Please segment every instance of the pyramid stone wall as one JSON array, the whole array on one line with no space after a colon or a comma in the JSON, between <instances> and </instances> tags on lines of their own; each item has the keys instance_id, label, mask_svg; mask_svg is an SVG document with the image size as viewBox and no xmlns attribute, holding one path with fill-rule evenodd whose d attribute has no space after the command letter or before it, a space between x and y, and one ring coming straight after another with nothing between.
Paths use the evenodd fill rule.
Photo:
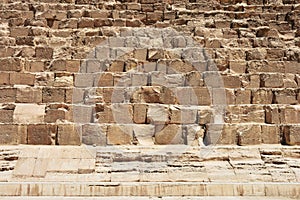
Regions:
<instances>
[{"instance_id":1,"label":"pyramid stone wall","mask_svg":"<svg viewBox=\"0 0 300 200\"><path fill-rule=\"evenodd\" d=\"M300 2L296 0L179 0L109 0L105 1L85 0L62 0L20 1L0 0L0 144L11 144L79 145L83 143L91 145L111 145L130 144L134 145L175 144L200 145L218 144L241 145L272 144L295 145L300 143Z\"/></svg>"}]
</instances>

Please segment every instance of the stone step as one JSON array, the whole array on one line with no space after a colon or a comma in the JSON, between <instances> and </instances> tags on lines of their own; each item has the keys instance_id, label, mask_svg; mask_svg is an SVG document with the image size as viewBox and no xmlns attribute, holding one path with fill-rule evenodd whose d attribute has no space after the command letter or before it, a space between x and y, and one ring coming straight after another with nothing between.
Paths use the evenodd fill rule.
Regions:
<instances>
[{"instance_id":1,"label":"stone step","mask_svg":"<svg viewBox=\"0 0 300 200\"><path fill-rule=\"evenodd\" d=\"M180 197L176 198L172 197L130 197L131 200L150 200L148 199L155 200L205 200L213 200L217 199L230 200L289 200L292 198L280 197L230 197L223 197L219 196L211 197L198 197L190 196L188 197ZM105 200L108 198L106 197L4 197L1 199L6 200L21 200L19 199L26 200L58 200L62 199L69 200L82 200L86 199L91 200ZM126 200L129 198L127 197L111 197L108 199L113 200Z\"/></svg>"},{"instance_id":2,"label":"stone step","mask_svg":"<svg viewBox=\"0 0 300 200\"><path fill-rule=\"evenodd\" d=\"M217 183L208 183L198 182L194 183L180 182L150 182L146 183L130 182L52 182L7 182L5 183L0 183L0 192L1 200L3 196L52 196L79 197L95 197L93 196L102 197L118 196L153 197L157 197L168 196L172 197L193 196L219 196L238 197L242 196L275 197L279 197L300 198L300 183L269 183L265 182L257 183L225 183L221 182Z\"/></svg>"},{"instance_id":3,"label":"stone step","mask_svg":"<svg viewBox=\"0 0 300 200\"><path fill-rule=\"evenodd\" d=\"M214 200L218 199L227 200L289 200L292 198L284 197L263 197L259 196L251 197L226 197L220 196L206 197L188 196L186 197L175 197L177 198L171 197L130 197L131 200L150 200L148 199L155 200ZM84 199L93 200L107 200L107 197L64 197L58 196L32 197L27 197L21 196L23 197L3 197L0 199L7 200L62 200L60 199L69 200L86 200ZM109 197L110 200L128 200L128 197Z\"/></svg>"}]
</instances>

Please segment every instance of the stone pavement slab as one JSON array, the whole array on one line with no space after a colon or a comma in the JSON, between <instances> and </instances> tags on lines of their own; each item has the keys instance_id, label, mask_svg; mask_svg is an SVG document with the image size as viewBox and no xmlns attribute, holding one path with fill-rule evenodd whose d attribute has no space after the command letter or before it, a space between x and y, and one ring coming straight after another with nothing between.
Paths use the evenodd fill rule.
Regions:
<instances>
[{"instance_id":1,"label":"stone pavement slab","mask_svg":"<svg viewBox=\"0 0 300 200\"><path fill-rule=\"evenodd\" d=\"M127 197L109 197L110 200L129 200L127 199L134 200L220 200L218 199L227 200L290 200L293 198L281 197L226 197L222 196L206 197L134 197L130 196L132 197L125 196ZM69 200L86 200L84 199L93 200L107 200L107 197L55 197L51 196L49 197L2 197L3 200L54 200L62 200L60 199Z\"/></svg>"},{"instance_id":2,"label":"stone pavement slab","mask_svg":"<svg viewBox=\"0 0 300 200\"><path fill-rule=\"evenodd\" d=\"M236 146L197 147L181 146L113 146L102 147L82 146L33 146L21 145L19 146L6 146L0 149L0 199L6 195L19 196L70 196L74 197L87 196L120 196L146 196L159 197L172 196L176 198L183 196L191 196L191 200L196 196L210 196L239 197L243 196L276 197L300 198L300 173L299 169L300 163L300 146L287 146L273 145L240 147Z\"/></svg>"}]
</instances>

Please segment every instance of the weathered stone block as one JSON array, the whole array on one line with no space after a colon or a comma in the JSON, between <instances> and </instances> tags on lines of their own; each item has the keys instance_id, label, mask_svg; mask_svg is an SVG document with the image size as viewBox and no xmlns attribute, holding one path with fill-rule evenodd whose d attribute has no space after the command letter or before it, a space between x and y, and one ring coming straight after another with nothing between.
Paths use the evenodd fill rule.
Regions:
<instances>
[{"instance_id":1,"label":"weathered stone block","mask_svg":"<svg viewBox=\"0 0 300 200\"><path fill-rule=\"evenodd\" d=\"M65 89L61 88L43 88L42 93L42 99L43 103L58 102L64 102L65 100Z\"/></svg>"},{"instance_id":2,"label":"weathered stone block","mask_svg":"<svg viewBox=\"0 0 300 200\"><path fill-rule=\"evenodd\" d=\"M22 144L26 144L27 142L27 131L25 126L13 124L0 124L0 130L1 128L0 137L0 144L11 145Z\"/></svg>"},{"instance_id":3,"label":"weathered stone block","mask_svg":"<svg viewBox=\"0 0 300 200\"><path fill-rule=\"evenodd\" d=\"M82 143L87 145L91 145L104 146L107 144L106 137L107 127L106 125L94 124L86 124L82 126Z\"/></svg>"},{"instance_id":4,"label":"weathered stone block","mask_svg":"<svg viewBox=\"0 0 300 200\"><path fill-rule=\"evenodd\" d=\"M159 95L159 99L160 103L167 104L178 104L178 98L175 93L177 91L173 88L163 87L161 89L161 93Z\"/></svg>"},{"instance_id":5,"label":"weathered stone block","mask_svg":"<svg viewBox=\"0 0 300 200\"><path fill-rule=\"evenodd\" d=\"M222 106L229 104L227 105L235 104L235 96L234 91L233 89L217 88L212 88L214 89L210 89L211 103L213 105L224 105Z\"/></svg>"},{"instance_id":6,"label":"weathered stone block","mask_svg":"<svg viewBox=\"0 0 300 200\"><path fill-rule=\"evenodd\" d=\"M203 86L204 84L201 73L199 72L191 72L187 74L186 77L187 85L190 86L195 87L199 86Z\"/></svg>"},{"instance_id":7,"label":"weathered stone block","mask_svg":"<svg viewBox=\"0 0 300 200\"><path fill-rule=\"evenodd\" d=\"M262 60L266 58L267 53L266 49L262 49L261 47L260 49L256 48L258 49L253 49L246 51L246 54L247 60Z\"/></svg>"},{"instance_id":8,"label":"weathered stone block","mask_svg":"<svg viewBox=\"0 0 300 200\"><path fill-rule=\"evenodd\" d=\"M69 72L78 72L80 67L80 60L67 60L66 63L66 70Z\"/></svg>"},{"instance_id":9,"label":"weathered stone block","mask_svg":"<svg viewBox=\"0 0 300 200\"><path fill-rule=\"evenodd\" d=\"M272 90L258 89L256 90L252 90L252 103L255 104L272 104L273 98L273 94Z\"/></svg>"},{"instance_id":10,"label":"weathered stone block","mask_svg":"<svg viewBox=\"0 0 300 200\"><path fill-rule=\"evenodd\" d=\"M251 90L245 89L239 89L235 91L235 103L238 104L250 104L251 102Z\"/></svg>"},{"instance_id":11,"label":"weathered stone block","mask_svg":"<svg viewBox=\"0 0 300 200\"><path fill-rule=\"evenodd\" d=\"M159 131L156 131L155 134L155 144L161 144L165 145L174 144L184 144L185 142L185 136L183 132L182 127L179 125L173 124L169 124L163 127L165 128L159 128Z\"/></svg>"},{"instance_id":12,"label":"weathered stone block","mask_svg":"<svg viewBox=\"0 0 300 200\"><path fill-rule=\"evenodd\" d=\"M275 98L274 97L274 102L272 103L281 104L291 104L289 105L297 104L296 93L296 91L291 89L286 89L282 90L279 90L274 92Z\"/></svg>"},{"instance_id":13,"label":"weathered stone block","mask_svg":"<svg viewBox=\"0 0 300 200\"><path fill-rule=\"evenodd\" d=\"M207 129L206 132L204 139L204 144L209 145L224 144L228 144L232 145L237 144L237 133L236 128L234 125L228 124L207 124L206 129Z\"/></svg>"},{"instance_id":14,"label":"weathered stone block","mask_svg":"<svg viewBox=\"0 0 300 200\"><path fill-rule=\"evenodd\" d=\"M34 74L24 73L11 73L10 76L10 84L15 85L28 85L33 86L35 81L35 76Z\"/></svg>"},{"instance_id":15,"label":"weathered stone block","mask_svg":"<svg viewBox=\"0 0 300 200\"><path fill-rule=\"evenodd\" d=\"M283 79L283 75L281 74L275 73L277 74L262 74L260 77L261 81L260 84L261 82L261 87L274 88L279 88L283 87L284 84Z\"/></svg>"},{"instance_id":16,"label":"weathered stone block","mask_svg":"<svg viewBox=\"0 0 300 200\"><path fill-rule=\"evenodd\" d=\"M93 83L96 85L94 86L102 87L106 87L113 86L114 82L113 78L113 74L111 73L101 73L100 78L99 76L99 80L94 80L97 82Z\"/></svg>"},{"instance_id":17,"label":"weathered stone block","mask_svg":"<svg viewBox=\"0 0 300 200\"><path fill-rule=\"evenodd\" d=\"M211 105L213 103L213 99L212 96L207 88L197 87L193 87L191 93L190 98L191 96L191 104L194 105Z\"/></svg>"},{"instance_id":18,"label":"weathered stone block","mask_svg":"<svg viewBox=\"0 0 300 200\"><path fill-rule=\"evenodd\" d=\"M0 88L0 103L4 103L15 102L16 100L16 88Z\"/></svg>"},{"instance_id":19,"label":"weathered stone block","mask_svg":"<svg viewBox=\"0 0 300 200\"><path fill-rule=\"evenodd\" d=\"M140 61L145 61L147 58L147 49L135 49L133 53L134 53L134 58Z\"/></svg>"},{"instance_id":20,"label":"weathered stone block","mask_svg":"<svg viewBox=\"0 0 300 200\"><path fill-rule=\"evenodd\" d=\"M10 84L9 79L10 74L8 73L0 72L0 85L9 85Z\"/></svg>"},{"instance_id":21,"label":"weathered stone block","mask_svg":"<svg viewBox=\"0 0 300 200\"><path fill-rule=\"evenodd\" d=\"M245 125L239 125L237 130L238 134L238 145L244 146L245 145L254 145L261 144L262 139L261 138L261 126L259 125L247 125L243 124Z\"/></svg>"},{"instance_id":22,"label":"weathered stone block","mask_svg":"<svg viewBox=\"0 0 300 200\"><path fill-rule=\"evenodd\" d=\"M0 71L17 71L17 72L21 71L23 67L23 62L22 64L21 59L17 58L3 58L1 59L0 60Z\"/></svg>"},{"instance_id":23,"label":"weathered stone block","mask_svg":"<svg viewBox=\"0 0 300 200\"><path fill-rule=\"evenodd\" d=\"M213 121L213 110L209 108L211 107L201 107L198 111L198 122L200 125L204 125L210 123L214 122Z\"/></svg>"},{"instance_id":24,"label":"weathered stone block","mask_svg":"<svg viewBox=\"0 0 300 200\"><path fill-rule=\"evenodd\" d=\"M93 87L94 85L94 74L92 73L79 73L74 75L76 76L74 77L75 81L74 80L75 87L85 88L86 87Z\"/></svg>"},{"instance_id":25,"label":"weathered stone block","mask_svg":"<svg viewBox=\"0 0 300 200\"><path fill-rule=\"evenodd\" d=\"M142 124L146 123L147 111L148 107L147 104L134 104L133 109L133 122L138 124Z\"/></svg>"},{"instance_id":26,"label":"weathered stone block","mask_svg":"<svg viewBox=\"0 0 300 200\"><path fill-rule=\"evenodd\" d=\"M262 131L261 133L262 143L267 144L280 144L280 127L276 125L262 125Z\"/></svg>"},{"instance_id":27,"label":"weathered stone block","mask_svg":"<svg viewBox=\"0 0 300 200\"><path fill-rule=\"evenodd\" d=\"M280 110L280 119L281 123L288 124L300 124L300 106L289 106L285 107L281 107Z\"/></svg>"},{"instance_id":28,"label":"weathered stone block","mask_svg":"<svg viewBox=\"0 0 300 200\"><path fill-rule=\"evenodd\" d=\"M52 59L53 55L53 48L47 47L36 47L35 53L36 51L35 55L37 58L46 59Z\"/></svg>"},{"instance_id":29,"label":"weathered stone block","mask_svg":"<svg viewBox=\"0 0 300 200\"><path fill-rule=\"evenodd\" d=\"M223 78L224 87L227 88L241 88L241 81L239 77L240 76L225 76L221 77Z\"/></svg>"},{"instance_id":30,"label":"weathered stone block","mask_svg":"<svg viewBox=\"0 0 300 200\"><path fill-rule=\"evenodd\" d=\"M22 45L33 46L34 44L34 37L30 36L25 36L27 37L16 37L16 44L21 46Z\"/></svg>"},{"instance_id":31,"label":"weathered stone block","mask_svg":"<svg viewBox=\"0 0 300 200\"><path fill-rule=\"evenodd\" d=\"M132 94L131 98L131 102L134 103L145 103L143 102L150 103L160 103L161 101L160 97L161 93L161 88L157 86L151 87L147 86L143 86L143 87Z\"/></svg>"},{"instance_id":32,"label":"weathered stone block","mask_svg":"<svg viewBox=\"0 0 300 200\"><path fill-rule=\"evenodd\" d=\"M287 88L296 88L298 87L297 83L296 79L297 80L295 75L293 74L285 74L284 81L283 79L284 86L282 87Z\"/></svg>"},{"instance_id":33,"label":"weathered stone block","mask_svg":"<svg viewBox=\"0 0 300 200\"><path fill-rule=\"evenodd\" d=\"M148 82L148 75L144 73L133 73L131 76L131 82L132 84L130 85L135 86L146 86Z\"/></svg>"},{"instance_id":34,"label":"weathered stone block","mask_svg":"<svg viewBox=\"0 0 300 200\"><path fill-rule=\"evenodd\" d=\"M116 87L130 87L131 85L131 77L129 73L114 73L113 76L113 81L114 81L113 85Z\"/></svg>"},{"instance_id":35,"label":"weathered stone block","mask_svg":"<svg viewBox=\"0 0 300 200\"><path fill-rule=\"evenodd\" d=\"M170 73L186 73L190 72L195 71L194 67L189 63L181 61L182 60L174 60L169 64L168 73L172 72Z\"/></svg>"},{"instance_id":36,"label":"weathered stone block","mask_svg":"<svg viewBox=\"0 0 300 200\"><path fill-rule=\"evenodd\" d=\"M117 60L112 63L110 65L108 69L109 72L122 72L124 71L124 67L125 65L124 61L118 60Z\"/></svg>"},{"instance_id":37,"label":"weathered stone block","mask_svg":"<svg viewBox=\"0 0 300 200\"><path fill-rule=\"evenodd\" d=\"M133 122L133 109L131 104L112 104L111 106L112 114L113 112L114 121L119 124L132 124Z\"/></svg>"},{"instance_id":38,"label":"weathered stone block","mask_svg":"<svg viewBox=\"0 0 300 200\"><path fill-rule=\"evenodd\" d=\"M78 125L70 124L59 124L57 128L57 144L60 145L81 145L82 136L81 127L76 126Z\"/></svg>"},{"instance_id":39,"label":"weathered stone block","mask_svg":"<svg viewBox=\"0 0 300 200\"><path fill-rule=\"evenodd\" d=\"M192 124L196 123L197 119L197 109L174 106L171 106L170 109L170 123L181 124Z\"/></svg>"},{"instance_id":40,"label":"weathered stone block","mask_svg":"<svg viewBox=\"0 0 300 200\"><path fill-rule=\"evenodd\" d=\"M14 113L14 122L17 123L43 123L44 121L45 109L45 105L29 104L17 104Z\"/></svg>"},{"instance_id":41,"label":"weathered stone block","mask_svg":"<svg viewBox=\"0 0 300 200\"><path fill-rule=\"evenodd\" d=\"M264 123L265 121L265 112L262 106L257 105L241 106L236 105L232 106L228 106L226 113L225 121L228 123L255 123L253 122L260 123Z\"/></svg>"},{"instance_id":42,"label":"weathered stone block","mask_svg":"<svg viewBox=\"0 0 300 200\"><path fill-rule=\"evenodd\" d=\"M55 138L57 131L57 127L56 125L42 124L29 124L27 128L27 136L28 144L37 145L48 145L55 144Z\"/></svg>"},{"instance_id":43,"label":"weathered stone block","mask_svg":"<svg viewBox=\"0 0 300 200\"><path fill-rule=\"evenodd\" d=\"M45 117L44 116L44 121L47 123L56 123L57 121L61 121L65 120L66 116L66 112L64 110L60 109L61 110L55 109L48 109L50 110L46 110Z\"/></svg>"},{"instance_id":44,"label":"weathered stone block","mask_svg":"<svg viewBox=\"0 0 300 200\"><path fill-rule=\"evenodd\" d=\"M10 30L10 36L12 37L27 36L28 36L28 28L26 27L12 27Z\"/></svg>"},{"instance_id":45,"label":"weathered stone block","mask_svg":"<svg viewBox=\"0 0 300 200\"><path fill-rule=\"evenodd\" d=\"M182 127L185 131L186 135L186 142L184 142L188 145L195 146L202 146L203 144L203 140L205 131L203 127L198 125L187 125Z\"/></svg>"},{"instance_id":46,"label":"weathered stone block","mask_svg":"<svg viewBox=\"0 0 300 200\"><path fill-rule=\"evenodd\" d=\"M23 88L17 88L16 98L16 102L19 103L41 103L42 101L42 90L39 88L35 88L29 87Z\"/></svg>"},{"instance_id":47,"label":"weathered stone block","mask_svg":"<svg viewBox=\"0 0 300 200\"><path fill-rule=\"evenodd\" d=\"M224 83L222 77L218 72L211 71L207 71L203 73L204 81L205 86L207 87L218 88L222 88L224 87Z\"/></svg>"},{"instance_id":48,"label":"weathered stone block","mask_svg":"<svg viewBox=\"0 0 300 200\"><path fill-rule=\"evenodd\" d=\"M13 121L13 116L14 110L12 110L0 109L0 123L12 123Z\"/></svg>"},{"instance_id":49,"label":"weathered stone block","mask_svg":"<svg viewBox=\"0 0 300 200\"><path fill-rule=\"evenodd\" d=\"M94 26L94 20L90 18L81 18L78 22L78 28L93 28Z\"/></svg>"},{"instance_id":50,"label":"weathered stone block","mask_svg":"<svg viewBox=\"0 0 300 200\"><path fill-rule=\"evenodd\" d=\"M89 123L93 122L93 106L87 105L76 104L75 106L74 104L72 108L73 112L73 119L75 123Z\"/></svg>"},{"instance_id":51,"label":"weathered stone block","mask_svg":"<svg viewBox=\"0 0 300 200\"><path fill-rule=\"evenodd\" d=\"M132 144L133 140L133 131L131 125L110 125L108 126L107 135L107 144L110 145L125 145Z\"/></svg>"},{"instance_id":52,"label":"weathered stone block","mask_svg":"<svg viewBox=\"0 0 300 200\"><path fill-rule=\"evenodd\" d=\"M277 106L273 106L269 105L271 106L266 106L264 107L266 115L266 123L273 124L280 124L280 115L279 110Z\"/></svg>"},{"instance_id":53,"label":"weathered stone block","mask_svg":"<svg viewBox=\"0 0 300 200\"><path fill-rule=\"evenodd\" d=\"M247 66L246 67L246 62L244 61L236 61L234 60L229 62L230 72L233 73L241 74L245 73Z\"/></svg>"},{"instance_id":54,"label":"weathered stone block","mask_svg":"<svg viewBox=\"0 0 300 200\"><path fill-rule=\"evenodd\" d=\"M142 145L154 145L154 141L155 127L154 125L147 125L142 124L138 125L134 125L132 126L134 139L137 140L137 144Z\"/></svg>"},{"instance_id":55,"label":"weathered stone block","mask_svg":"<svg viewBox=\"0 0 300 200\"><path fill-rule=\"evenodd\" d=\"M108 47L96 47L96 58L100 60L104 60L110 57L110 48Z\"/></svg>"},{"instance_id":56,"label":"weathered stone block","mask_svg":"<svg viewBox=\"0 0 300 200\"><path fill-rule=\"evenodd\" d=\"M147 123L156 124L164 124L168 123L169 119L169 113L168 106L162 105L157 104L155 105L150 104L148 107L147 114Z\"/></svg>"},{"instance_id":57,"label":"weathered stone block","mask_svg":"<svg viewBox=\"0 0 300 200\"><path fill-rule=\"evenodd\" d=\"M249 74L249 82L246 86L246 88L260 88L260 75L255 74L251 74L250 76Z\"/></svg>"},{"instance_id":58,"label":"weathered stone block","mask_svg":"<svg viewBox=\"0 0 300 200\"><path fill-rule=\"evenodd\" d=\"M73 76L69 74L56 74L56 75L55 79L53 83L53 87L72 87L73 85Z\"/></svg>"},{"instance_id":59,"label":"weathered stone block","mask_svg":"<svg viewBox=\"0 0 300 200\"><path fill-rule=\"evenodd\" d=\"M66 71L66 60L60 59L56 60L53 60L51 64L50 69L52 71Z\"/></svg>"},{"instance_id":60,"label":"weathered stone block","mask_svg":"<svg viewBox=\"0 0 300 200\"><path fill-rule=\"evenodd\" d=\"M294 126L284 126L283 129L283 138L285 143L289 145L299 145L300 143L300 126L296 125Z\"/></svg>"}]
</instances>

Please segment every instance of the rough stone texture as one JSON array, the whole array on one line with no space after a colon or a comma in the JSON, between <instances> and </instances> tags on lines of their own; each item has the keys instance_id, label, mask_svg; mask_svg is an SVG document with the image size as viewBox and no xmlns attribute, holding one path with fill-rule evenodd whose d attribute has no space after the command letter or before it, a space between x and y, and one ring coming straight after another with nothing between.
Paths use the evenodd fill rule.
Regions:
<instances>
[{"instance_id":1,"label":"rough stone texture","mask_svg":"<svg viewBox=\"0 0 300 200\"><path fill-rule=\"evenodd\" d=\"M160 1L154 0L94 1L90 0L12 1L2 0L0 4L0 125L8 127L0 130L1 144L94 144L98 145L125 144L203 144L249 145L260 144L299 144L298 125L300 121L299 109L300 97L299 2L291 0L262 1L258 0L225 0L205 1L199 0L187 1L170 0ZM174 141L170 142L179 126L180 134ZM21 127L29 132L12 131L16 127ZM35 126L46 133L34 132ZM116 126L126 126L121 132ZM14 105L8 109L7 104ZM215 133L221 136L216 138ZM76 134L75 125L78 129Z\"/></svg>"},{"instance_id":2,"label":"rough stone texture","mask_svg":"<svg viewBox=\"0 0 300 200\"><path fill-rule=\"evenodd\" d=\"M128 194L132 199L204 199L250 199L299 199L299 159L299 147L274 145L256 146L235 146L193 147L185 145L172 146L168 145L144 146L113 146L99 147L77 146L36 146L25 145L21 146L2 146L0 150L0 189L0 198L5 199L17 198L34 199L34 195L43 199L58 198L78 198L83 196L88 199L91 197L99 199L128 199Z\"/></svg>"}]
</instances>

